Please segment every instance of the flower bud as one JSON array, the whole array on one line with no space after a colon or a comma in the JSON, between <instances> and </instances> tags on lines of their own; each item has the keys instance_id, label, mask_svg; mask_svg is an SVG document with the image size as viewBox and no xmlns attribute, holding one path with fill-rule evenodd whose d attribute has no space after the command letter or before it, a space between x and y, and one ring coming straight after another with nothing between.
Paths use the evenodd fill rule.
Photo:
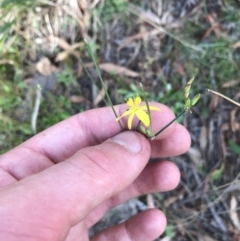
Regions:
<instances>
[{"instance_id":1,"label":"flower bud","mask_svg":"<svg viewBox=\"0 0 240 241\"><path fill-rule=\"evenodd\" d=\"M201 96L201 94L197 94L191 101L191 106L193 106L197 103Z\"/></svg>"}]
</instances>

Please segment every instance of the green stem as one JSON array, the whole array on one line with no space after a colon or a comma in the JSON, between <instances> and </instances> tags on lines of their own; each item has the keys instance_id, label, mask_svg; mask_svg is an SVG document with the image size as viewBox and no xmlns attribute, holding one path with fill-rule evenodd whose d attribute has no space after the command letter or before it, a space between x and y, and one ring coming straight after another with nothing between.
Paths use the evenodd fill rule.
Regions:
<instances>
[{"instance_id":1,"label":"green stem","mask_svg":"<svg viewBox=\"0 0 240 241\"><path fill-rule=\"evenodd\" d=\"M83 62L81 58L79 58L80 62L84 69L84 70L87 74L91 81L93 85L95 85L98 91L99 93L100 91L97 85L96 84L95 80L94 80L89 72ZM104 103L107 105L108 104L105 98L103 98Z\"/></svg>"},{"instance_id":2,"label":"green stem","mask_svg":"<svg viewBox=\"0 0 240 241\"><path fill-rule=\"evenodd\" d=\"M138 123L135 129L135 131L137 131L141 123L141 121L138 121Z\"/></svg>"},{"instance_id":3,"label":"green stem","mask_svg":"<svg viewBox=\"0 0 240 241\"><path fill-rule=\"evenodd\" d=\"M143 97L147 107L147 114L149 115L150 127L150 132L153 133L152 128L152 126L151 115L149 106L146 95L145 94L142 83L140 81L140 86L142 91Z\"/></svg>"},{"instance_id":4,"label":"green stem","mask_svg":"<svg viewBox=\"0 0 240 241\"><path fill-rule=\"evenodd\" d=\"M100 71L96 62L96 60L93 53L91 48L87 40L85 40L85 42L87 46L88 50L93 61L98 74L100 80L103 88L104 90L111 107L113 111L116 118L118 118L118 116L113 106L113 104L109 95L107 91L106 87L102 78L101 75ZM118 121L118 122L120 126L121 130L125 130L124 129L120 121Z\"/></svg>"},{"instance_id":5,"label":"green stem","mask_svg":"<svg viewBox=\"0 0 240 241\"><path fill-rule=\"evenodd\" d=\"M188 111L186 110L184 110L165 126L161 129L155 134L154 135L151 139L151 140L155 139L155 137L159 135L161 133L167 128L174 122Z\"/></svg>"}]
</instances>

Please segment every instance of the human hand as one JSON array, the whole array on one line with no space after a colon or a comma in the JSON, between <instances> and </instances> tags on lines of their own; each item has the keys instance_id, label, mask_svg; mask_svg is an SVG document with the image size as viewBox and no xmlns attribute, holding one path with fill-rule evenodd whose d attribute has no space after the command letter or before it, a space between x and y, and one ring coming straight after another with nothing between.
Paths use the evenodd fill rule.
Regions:
<instances>
[{"instance_id":1,"label":"human hand","mask_svg":"<svg viewBox=\"0 0 240 241\"><path fill-rule=\"evenodd\" d=\"M139 133L132 131L121 132L110 107L98 109L90 110L74 116L42 132L15 148L0 157L0 240L10 241L15 240L20 241L37 240L58 241L63 240L72 241L77 240L84 241L89 240L88 229L96 223L104 214L107 210L120 204L134 197L148 193L172 190L177 186L180 176L178 168L172 162L164 161L148 164L149 157L162 157L178 155L184 153L190 145L190 138L186 129L179 124L175 123L168 128L153 141L149 141ZM112 241L122 240L126 241L131 240L146 241L155 239L165 230L166 220L162 212L156 209L149 209L116 226L107 229L91 239L93 241L107 240ZM155 132L174 118L174 114L166 106L155 103L154 105L160 107L162 111L152 113L153 128ZM119 116L125 111L126 105L120 105L115 107ZM124 121L122 125L127 126Z\"/></svg>"}]
</instances>

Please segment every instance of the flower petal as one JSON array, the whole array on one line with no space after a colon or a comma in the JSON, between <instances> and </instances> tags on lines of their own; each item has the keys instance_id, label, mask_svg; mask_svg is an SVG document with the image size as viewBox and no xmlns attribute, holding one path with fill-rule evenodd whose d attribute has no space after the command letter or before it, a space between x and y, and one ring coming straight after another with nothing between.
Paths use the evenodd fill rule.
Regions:
<instances>
[{"instance_id":1,"label":"flower petal","mask_svg":"<svg viewBox=\"0 0 240 241\"><path fill-rule=\"evenodd\" d=\"M128 126L129 130L131 130L133 118L135 114L136 113L133 113L129 116L128 121Z\"/></svg>"},{"instance_id":2,"label":"flower petal","mask_svg":"<svg viewBox=\"0 0 240 241\"><path fill-rule=\"evenodd\" d=\"M141 97L137 96L134 98L134 101L135 107L139 107L140 104L142 100L141 101Z\"/></svg>"},{"instance_id":3,"label":"flower petal","mask_svg":"<svg viewBox=\"0 0 240 241\"><path fill-rule=\"evenodd\" d=\"M151 106L149 106L149 109L152 110L161 111L161 109L157 107ZM142 106L138 107L142 109L142 110L146 110L147 112L147 106L145 105L146 106Z\"/></svg>"},{"instance_id":4,"label":"flower petal","mask_svg":"<svg viewBox=\"0 0 240 241\"><path fill-rule=\"evenodd\" d=\"M123 117L131 114L131 112L132 114L134 110L132 110L131 108L129 109L123 113L120 117L116 118L116 122L117 121Z\"/></svg>"},{"instance_id":5,"label":"flower petal","mask_svg":"<svg viewBox=\"0 0 240 241\"><path fill-rule=\"evenodd\" d=\"M161 109L157 107L151 106L149 106L149 108L150 110L161 111Z\"/></svg>"},{"instance_id":6,"label":"flower petal","mask_svg":"<svg viewBox=\"0 0 240 241\"><path fill-rule=\"evenodd\" d=\"M141 120L144 124L145 126L149 126L150 124L150 120L149 115L145 112L143 110L139 109L140 110L136 111L136 114L139 120Z\"/></svg>"},{"instance_id":7,"label":"flower petal","mask_svg":"<svg viewBox=\"0 0 240 241\"><path fill-rule=\"evenodd\" d=\"M127 101L127 105L131 107L134 107L134 102L133 98L129 98Z\"/></svg>"}]
</instances>

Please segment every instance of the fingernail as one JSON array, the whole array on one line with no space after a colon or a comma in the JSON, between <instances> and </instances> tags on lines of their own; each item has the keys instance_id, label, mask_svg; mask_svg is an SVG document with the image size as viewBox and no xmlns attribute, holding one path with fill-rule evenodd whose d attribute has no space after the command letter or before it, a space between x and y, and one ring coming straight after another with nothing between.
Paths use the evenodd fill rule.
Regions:
<instances>
[{"instance_id":1,"label":"fingernail","mask_svg":"<svg viewBox=\"0 0 240 241\"><path fill-rule=\"evenodd\" d=\"M140 152L142 148L140 140L136 133L128 131L129 132L123 132L112 138L110 139L114 142L119 144L127 149L131 152L134 153L138 153Z\"/></svg>"}]
</instances>

